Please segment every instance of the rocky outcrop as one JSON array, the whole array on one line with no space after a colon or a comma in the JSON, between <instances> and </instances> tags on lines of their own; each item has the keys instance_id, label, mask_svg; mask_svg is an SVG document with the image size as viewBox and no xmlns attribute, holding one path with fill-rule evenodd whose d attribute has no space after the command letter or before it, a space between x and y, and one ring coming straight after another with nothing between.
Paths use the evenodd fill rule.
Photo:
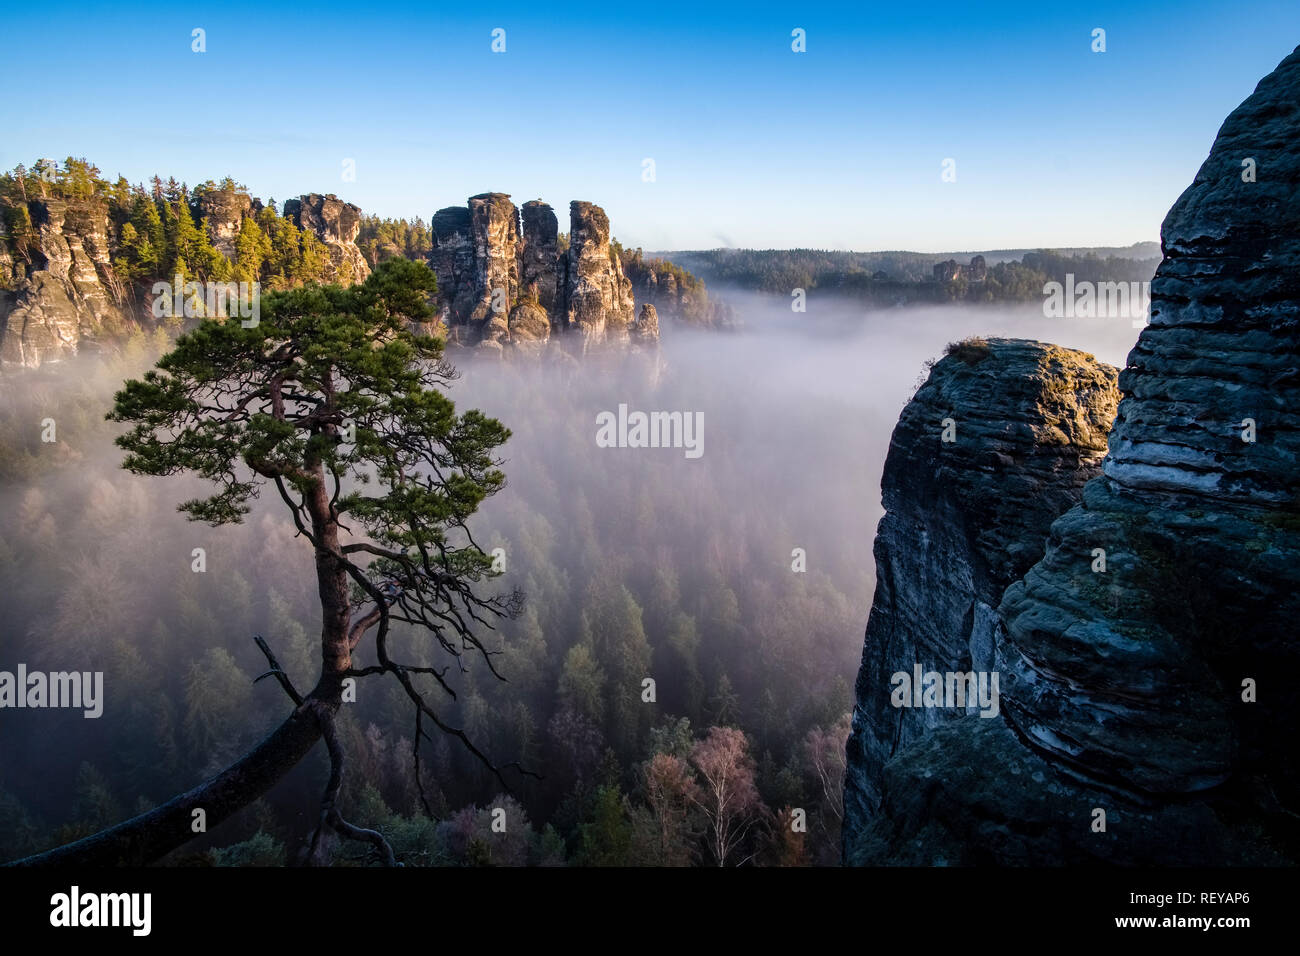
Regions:
<instances>
[{"instance_id":1,"label":"rocky outcrop","mask_svg":"<svg viewBox=\"0 0 1300 956\"><path fill-rule=\"evenodd\" d=\"M475 260L470 211L466 206L441 208L431 219L432 247L429 264L437 278L442 317L450 339L456 340L466 324L473 305L475 292Z\"/></svg>"},{"instance_id":2,"label":"rocky outcrop","mask_svg":"<svg viewBox=\"0 0 1300 956\"><path fill-rule=\"evenodd\" d=\"M657 346L659 333L657 313L634 330L634 295L611 244L609 219L601 208L586 202L572 202L567 251L560 248L557 219L551 207L537 199L524 204L522 215L505 193L485 193L468 199L468 206L442 209L432 217L433 249L429 262L437 277L443 317L452 342L538 354L558 339L582 354L596 347L628 345L634 336L639 347Z\"/></svg>"},{"instance_id":3,"label":"rocky outcrop","mask_svg":"<svg viewBox=\"0 0 1300 956\"><path fill-rule=\"evenodd\" d=\"M1085 481L1098 473L1118 398L1116 370L1081 352L1024 340L970 340L951 347L906 407L892 437L881 484L885 511L875 542L876 588L857 684L845 795L846 830L860 830L881 798L881 772L887 761L934 727L977 709L899 708L891 704L891 674L914 671L993 671L995 610L1005 589L1041 558L1051 520L1079 500Z\"/></svg>"},{"instance_id":4,"label":"rocky outcrop","mask_svg":"<svg viewBox=\"0 0 1300 956\"><path fill-rule=\"evenodd\" d=\"M846 856L853 863L1066 863L1094 861L1159 864L1295 863L1300 857L1300 797L1291 729L1300 695L1290 677L1300 663L1300 467L1300 232L1300 53L1298 49L1226 120L1201 170L1168 214L1162 229L1163 261L1152 284L1151 316L1118 381L1123 394L1101 474L1085 486L1082 500L1053 523L1044 558L1005 591L994 624L994 667L1003 675L1000 719L952 721L896 753L880 770L879 802L845 829ZM861 771L861 753L850 748L851 774ZM1249 158L1258 176L1242 178Z\"/></svg>"},{"instance_id":5,"label":"rocky outcrop","mask_svg":"<svg viewBox=\"0 0 1300 956\"><path fill-rule=\"evenodd\" d=\"M359 207L342 201L332 194L322 196L314 193L285 201L284 214L301 229L310 231L328 247L331 263L326 275L327 281L349 284L363 281L370 273L369 266L355 241L360 231L361 211Z\"/></svg>"},{"instance_id":6,"label":"rocky outcrop","mask_svg":"<svg viewBox=\"0 0 1300 956\"><path fill-rule=\"evenodd\" d=\"M481 337L488 340L503 340L508 334L508 317L511 308L518 298L520 273L519 252L519 219L517 209L505 193L487 193L469 198L469 203L475 267L474 272L475 283L473 301L467 320L471 326L482 326Z\"/></svg>"},{"instance_id":7,"label":"rocky outcrop","mask_svg":"<svg viewBox=\"0 0 1300 956\"><path fill-rule=\"evenodd\" d=\"M710 298L703 282L679 266L660 258L646 258L640 249L622 251L620 258L624 273L631 282L635 301L653 304L659 315L669 320L694 326L718 329L730 329L736 325L736 317L728 303Z\"/></svg>"},{"instance_id":8,"label":"rocky outcrop","mask_svg":"<svg viewBox=\"0 0 1300 956\"><path fill-rule=\"evenodd\" d=\"M536 300L527 300L515 306L510 315L509 322L509 340L517 351L530 356L540 355L545 350L550 338L551 326L550 318L546 310Z\"/></svg>"},{"instance_id":9,"label":"rocky outcrop","mask_svg":"<svg viewBox=\"0 0 1300 956\"><path fill-rule=\"evenodd\" d=\"M631 338L634 344L643 346L657 344L659 337L659 323L657 311L653 304L646 303L641 306L639 315L631 330Z\"/></svg>"},{"instance_id":10,"label":"rocky outcrop","mask_svg":"<svg viewBox=\"0 0 1300 956\"><path fill-rule=\"evenodd\" d=\"M557 299L558 221L552 208L538 199L524 204L522 208L523 234L523 244L521 252L521 280L523 293L535 296L541 308L549 315L555 312Z\"/></svg>"},{"instance_id":11,"label":"rocky outcrop","mask_svg":"<svg viewBox=\"0 0 1300 956\"><path fill-rule=\"evenodd\" d=\"M78 351L94 345L99 334L123 328L122 291L111 266L106 206L97 200L32 199L23 205L31 228L23 237L11 236L4 245L7 290L0 291L0 365L32 368L75 355Z\"/></svg>"},{"instance_id":12,"label":"rocky outcrop","mask_svg":"<svg viewBox=\"0 0 1300 956\"><path fill-rule=\"evenodd\" d=\"M0 210L6 230L0 234L0 367L34 367L102 346L112 348L130 328L152 328L159 318L151 313L153 282L172 282L171 262L152 261L151 272L118 271L114 264L131 255L122 224L131 205L118 207L112 217L104 188L82 199L82 194L61 182L55 195L20 200L7 195ZM285 203L286 215L301 229L317 236L329 253L324 279L344 283L363 280L370 271L355 241L360 227L360 209L335 197L312 194ZM234 260L243 224L262 210L262 203L228 180L220 187L205 182L188 198L178 186L176 201L188 202L187 212L204 223L215 252ZM24 197L39 188L30 185Z\"/></svg>"},{"instance_id":13,"label":"rocky outcrop","mask_svg":"<svg viewBox=\"0 0 1300 956\"><path fill-rule=\"evenodd\" d=\"M208 233L215 249L228 259L234 259L236 243L244 217L253 213L253 199L245 192L230 188L204 191L198 197L197 202L200 218L206 221Z\"/></svg>"},{"instance_id":14,"label":"rocky outcrop","mask_svg":"<svg viewBox=\"0 0 1300 956\"><path fill-rule=\"evenodd\" d=\"M933 265L933 277L936 282L946 283L964 279L970 282L984 282L987 278L988 272L985 258L979 254L971 258L969 265L963 266L953 258Z\"/></svg>"},{"instance_id":15,"label":"rocky outcrop","mask_svg":"<svg viewBox=\"0 0 1300 956\"><path fill-rule=\"evenodd\" d=\"M583 353L608 342L626 342L633 317L634 304L630 280L625 277L618 259L611 254L609 221L603 210L590 202L574 201L569 208L571 220L564 289L565 327L576 333Z\"/></svg>"}]
</instances>

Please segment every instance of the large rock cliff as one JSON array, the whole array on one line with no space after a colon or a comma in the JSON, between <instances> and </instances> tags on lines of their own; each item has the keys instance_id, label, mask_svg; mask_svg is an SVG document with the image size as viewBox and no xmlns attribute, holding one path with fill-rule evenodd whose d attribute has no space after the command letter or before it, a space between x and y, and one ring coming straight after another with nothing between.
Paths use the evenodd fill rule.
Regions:
<instances>
[{"instance_id":1,"label":"large rock cliff","mask_svg":"<svg viewBox=\"0 0 1300 956\"><path fill-rule=\"evenodd\" d=\"M846 828L859 829L879 802L883 764L925 732L947 720L965 716L967 710L897 708L891 705L891 675L922 665L923 671L993 671L995 610L1005 589L1042 557L1050 522L1080 499L1085 480L1098 474L1119 395L1115 370L1084 353L1031 341L993 339L962 342L940 361L904 411L892 437L881 484L885 511L874 546L877 584L858 680L846 786Z\"/></svg>"},{"instance_id":2,"label":"large rock cliff","mask_svg":"<svg viewBox=\"0 0 1300 956\"><path fill-rule=\"evenodd\" d=\"M0 209L7 228L0 235L0 367L35 367L108 344L138 324L148 328L157 320L151 315L148 289L155 277L170 282L172 275L137 276L133 284L124 279L113 261L124 254L120 219L113 223L102 193L71 199L66 192L62 197L6 198ZM365 279L370 270L355 241L360 227L360 209L335 197L310 194L285 203L286 215L301 229L313 233L329 251L324 280L347 284ZM233 261L242 227L263 208L260 202L234 186L219 188L206 184L195 191L189 210L204 222L215 251Z\"/></svg>"},{"instance_id":3,"label":"large rock cliff","mask_svg":"<svg viewBox=\"0 0 1300 956\"><path fill-rule=\"evenodd\" d=\"M1205 163L1162 225L1163 261L1152 284L1151 317L1118 380L1123 395L1101 474L1085 485L1082 500L1053 523L1044 557L1006 590L993 623L994 667L1003 679L998 719L950 721L895 752L880 768L867 766L862 748L849 747L850 779L872 777L875 790L855 785L845 792L860 808L845 830L846 859L859 863L1066 863L1092 861L1171 864L1294 863L1300 856L1300 799L1291 733L1298 693L1290 678L1300 661L1300 468L1300 106L1300 53L1298 49L1225 121ZM859 683L859 708L869 714L877 688Z\"/></svg>"},{"instance_id":4,"label":"large rock cliff","mask_svg":"<svg viewBox=\"0 0 1300 956\"><path fill-rule=\"evenodd\" d=\"M608 341L616 343L626 342L633 319L634 304L631 283L625 276L618 258L611 252L609 219L602 209L589 202L573 201L570 206L570 229L564 288L565 326L579 335L583 352Z\"/></svg>"},{"instance_id":5,"label":"large rock cliff","mask_svg":"<svg viewBox=\"0 0 1300 956\"><path fill-rule=\"evenodd\" d=\"M107 207L98 200L35 198L23 204L32 231L22 239L0 244L0 266L5 280L0 285L0 365L32 368L75 355L78 350L93 346L101 333L121 330L125 317L121 306L123 291L112 269L108 238Z\"/></svg>"},{"instance_id":6,"label":"large rock cliff","mask_svg":"<svg viewBox=\"0 0 1300 956\"><path fill-rule=\"evenodd\" d=\"M285 201L284 215L295 222L299 228L310 231L327 246L332 261L325 280L346 285L363 281L370 273L370 269L356 242L361 222L361 210L356 205L344 202L332 194L323 196L315 193Z\"/></svg>"},{"instance_id":7,"label":"large rock cliff","mask_svg":"<svg viewBox=\"0 0 1300 956\"><path fill-rule=\"evenodd\" d=\"M600 207L588 202L572 202L567 250L560 247L557 218L551 207L537 199L524 204L522 214L505 193L487 193L469 198L467 206L440 209L432 218L433 248L429 262L437 276L444 319L451 340L492 350L507 349L535 356L556 340L582 354L599 347L627 345L635 328L633 287L611 245L609 219ZM635 327L639 347L658 342L658 320Z\"/></svg>"},{"instance_id":8,"label":"large rock cliff","mask_svg":"<svg viewBox=\"0 0 1300 956\"><path fill-rule=\"evenodd\" d=\"M235 258L236 244L245 216L255 215L255 209L261 207L247 193L233 188L202 191L196 199L201 218L205 223L214 248L229 260Z\"/></svg>"}]
</instances>

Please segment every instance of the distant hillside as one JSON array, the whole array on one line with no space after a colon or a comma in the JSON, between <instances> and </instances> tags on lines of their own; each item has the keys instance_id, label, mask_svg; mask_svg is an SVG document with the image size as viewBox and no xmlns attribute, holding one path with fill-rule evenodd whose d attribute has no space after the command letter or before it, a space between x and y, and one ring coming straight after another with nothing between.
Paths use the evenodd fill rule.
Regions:
<instances>
[{"instance_id":1,"label":"distant hillside","mask_svg":"<svg viewBox=\"0 0 1300 956\"><path fill-rule=\"evenodd\" d=\"M1068 272L1078 280L1103 281L1150 281L1161 258L1158 243L1145 242L1126 247L1075 248L1048 250L1007 249L976 253L922 253L903 251L851 252L805 249L773 250L725 249L653 253L686 269L711 286L788 296L793 289L832 291L881 305L951 301L1028 301L1042 297L1045 282L1062 281Z\"/></svg>"}]
</instances>

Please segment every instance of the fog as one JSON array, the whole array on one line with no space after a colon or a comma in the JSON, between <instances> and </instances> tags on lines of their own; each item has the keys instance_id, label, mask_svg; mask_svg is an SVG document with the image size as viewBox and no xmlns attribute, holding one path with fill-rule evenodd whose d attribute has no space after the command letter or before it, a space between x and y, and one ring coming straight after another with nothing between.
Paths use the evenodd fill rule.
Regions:
<instances>
[{"instance_id":1,"label":"fog","mask_svg":"<svg viewBox=\"0 0 1300 956\"><path fill-rule=\"evenodd\" d=\"M788 302L722 290L744 321L734 332L703 332L664 324L659 370L649 361L503 361L452 351L460 376L448 390L460 409L480 407L513 430L501 453L508 482L471 523L481 546L505 551L503 586L523 588L527 610L492 638L505 684L467 657L455 701L432 698L498 762L519 761L544 772L544 782L519 779L516 792L535 828L551 822L573 847L595 780L612 781L634 796L651 730L684 715L697 734L711 724L737 724L750 738L764 798L772 807L817 799L806 777L804 738L812 728L829 728L847 713L874 583L871 549L880 509L880 471L899 412L946 344L974 334L1035 338L1082 349L1120 367L1138 334L1128 319L1045 319L1037 308L960 307L866 312L854 304L811 296L805 313L792 313ZM218 529L188 523L174 508L201 488L194 480L140 478L123 472L103 414L120 379L145 367L137 360L88 360L0 380L0 616L0 669L104 670L104 714L0 709L0 859L75 837L177 793L223 766L287 713L287 701L273 682L250 683L264 668L251 636L264 634L301 689L314 681L319 623L309 551L272 495L263 495L243 525ZM361 768L344 791L364 823L419 815L409 758L412 715L394 686L367 682L348 721L348 745ZM263 831L292 851L304 838L324 774L319 752L261 804L213 833L203 845L227 846ZM620 407L699 414L703 424L701 457L689 459L681 448L598 447L597 416ZM423 780L438 817L494 799L501 787L456 744L443 738L426 745ZM396 632L394 647L414 663L445 663L418 633ZM835 835L828 826L816 842L816 860L833 863ZM55 418L60 441L41 443L39 422ZM657 681L657 701L643 706L639 696L646 676ZM205 570L193 569L194 548L205 549ZM791 569L800 548L807 571ZM571 652L590 648L590 666Z\"/></svg>"}]
</instances>

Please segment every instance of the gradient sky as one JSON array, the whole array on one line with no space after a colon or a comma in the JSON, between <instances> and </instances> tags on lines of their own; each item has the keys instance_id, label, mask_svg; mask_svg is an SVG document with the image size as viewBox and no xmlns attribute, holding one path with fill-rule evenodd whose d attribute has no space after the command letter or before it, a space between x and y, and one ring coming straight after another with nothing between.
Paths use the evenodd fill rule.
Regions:
<instances>
[{"instance_id":1,"label":"gradient sky","mask_svg":"<svg viewBox=\"0 0 1300 956\"><path fill-rule=\"evenodd\" d=\"M1300 41L1300 2L1141 2L736 4L650 2L449 4L319 3L279 13L269 3L26 4L5 10L6 52L0 63L0 167L77 154L136 183L156 173L194 183L230 175L264 199L330 191L378 215L414 217L489 190L552 203L565 227L570 199L601 203L623 243L661 250L724 246L942 250L1123 244L1158 238L1160 221L1205 157L1222 120ZM1092 28L1107 30L1107 53L1090 52ZM206 29L207 53L190 52L193 27ZM807 31L807 53L791 52L791 29ZM507 30L504 55L489 50L494 27ZM941 162L956 159L957 182L941 183ZM642 159L655 159L656 182L642 182ZM356 182L340 179L345 157L356 160Z\"/></svg>"}]
</instances>

